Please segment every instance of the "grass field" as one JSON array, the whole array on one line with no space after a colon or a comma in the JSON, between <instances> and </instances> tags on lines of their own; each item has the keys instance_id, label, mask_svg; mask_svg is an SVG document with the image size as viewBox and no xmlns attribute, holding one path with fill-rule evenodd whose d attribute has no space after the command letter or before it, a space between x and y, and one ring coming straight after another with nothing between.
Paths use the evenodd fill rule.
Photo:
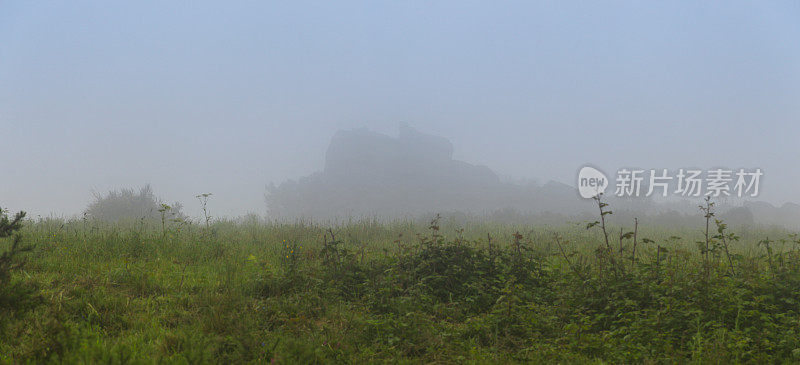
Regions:
<instances>
[{"instance_id":1,"label":"grass field","mask_svg":"<svg viewBox=\"0 0 800 365\"><path fill-rule=\"evenodd\" d=\"M719 235L712 219L707 246L704 220L698 220L696 229L659 228L658 221L640 225L633 236L634 222L628 222L620 240L619 226L608 226L609 246L598 225L529 226L476 223L463 226L443 220L431 223L357 221L333 226L250 221L189 224L138 223L113 225L81 220L52 220L25 221L21 241L34 249L14 256L9 279L0 282L0 363L53 362L126 363L382 363L494 363L498 362L629 363L730 363L799 362L800 358L800 257L795 237L779 229L728 227L742 238ZM5 250L10 237L0 247Z\"/></svg>"}]
</instances>

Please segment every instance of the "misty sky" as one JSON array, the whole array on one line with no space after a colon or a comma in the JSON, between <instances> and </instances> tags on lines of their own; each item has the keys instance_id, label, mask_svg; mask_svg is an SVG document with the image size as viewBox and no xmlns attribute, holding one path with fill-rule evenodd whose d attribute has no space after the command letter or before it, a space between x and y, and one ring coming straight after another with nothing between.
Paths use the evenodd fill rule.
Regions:
<instances>
[{"instance_id":1,"label":"misty sky","mask_svg":"<svg viewBox=\"0 0 800 365\"><path fill-rule=\"evenodd\" d=\"M161 2L1 1L0 14L0 206L42 215L71 215L80 213L95 193L149 183L165 201L182 201L190 215L199 214L195 194L212 192L212 215L264 213L264 185L306 175L323 168L325 148L336 130L363 127L395 136L399 121L452 140L456 158L490 167L503 176L572 182L579 167L588 162L603 168L762 167L762 199L773 202L800 201L800 2L607 2L516 2Z\"/></svg>"}]
</instances>

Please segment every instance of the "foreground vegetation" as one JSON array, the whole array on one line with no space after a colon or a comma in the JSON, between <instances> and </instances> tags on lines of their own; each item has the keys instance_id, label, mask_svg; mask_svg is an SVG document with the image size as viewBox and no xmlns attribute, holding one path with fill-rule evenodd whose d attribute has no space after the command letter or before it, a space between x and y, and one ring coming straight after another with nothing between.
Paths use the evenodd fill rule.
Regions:
<instances>
[{"instance_id":1,"label":"foreground vegetation","mask_svg":"<svg viewBox=\"0 0 800 365\"><path fill-rule=\"evenodd\" d=\"M428 226L407 222L386 223L361 221L329 227L301 222L290 224L266 223L255 220L235 222L142 222L112 225L89 220L24 222L25 228L8 227L0 247L7 252L15 240L15 252L0 260L0 363L38 362L169 363L205 363L276 362L280 363L449 362L668 362L755 363L800 361L800 254L797 237L778 230L735 227L741 237L730 234L708 204L695 230L679 231L658 227L658 222L630 222L628 229L611 225L608 209L601 203L598 221L561 227L476 224L465 226L435 220Z\"/></svg>"}]
</instances>

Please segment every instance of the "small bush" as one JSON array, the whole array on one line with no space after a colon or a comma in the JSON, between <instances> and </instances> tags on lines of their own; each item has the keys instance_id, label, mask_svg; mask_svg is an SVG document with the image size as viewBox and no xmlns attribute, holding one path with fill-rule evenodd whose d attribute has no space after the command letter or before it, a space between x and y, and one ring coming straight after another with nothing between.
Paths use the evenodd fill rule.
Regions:
<instances>
[{"instance_id":1,"label":"small bush","mask_svg":"<svg viewBox=\"0 0 800 365\"><path fill-rule=\"evenodd\" d=\"M85 211L86 216L94 219L111 222L126 221L137 221L141 220L158 221L162 219L162 212L164 218L171 221L185 219L185 215L182 212L182 205L178 202L168 205L164 204L161 200L156 197L150 185L146 185L137 192L132 189L123 189L115 191L111 191L105 195L96 194L95 199L87 208Z\"/></svg>"},{"instance_id":2,"label":"small bush","mask_svg":"<svg viewBox=\"0 0 800 365\"><path fill-rule=\"evenodd\" d=\"M32 250L32 246L22 246L22 236L18 233L22 226L22 222L25 216L25 212L18 212L11 220L4 210L0 209L0 330L2 330L5 320L20 312L30 308L36 303L34 295L36 290L35 286L15 280L12 276L12 271L21 268L22 262L19 257L21 253ZM3 241L10 239L9 249L3 250Z\"/></svg>"}]
</instances>

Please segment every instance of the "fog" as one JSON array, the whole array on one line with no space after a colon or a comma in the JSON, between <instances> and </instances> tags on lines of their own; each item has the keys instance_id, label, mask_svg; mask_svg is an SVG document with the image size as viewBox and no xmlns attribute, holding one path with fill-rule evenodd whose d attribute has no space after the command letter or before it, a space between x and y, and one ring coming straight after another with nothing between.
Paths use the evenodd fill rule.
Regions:
<instances>
[{"instance_id":1,"label":"fog","mask_svg":"<svg viewBox=\"0 0 800 365\"><path fill-rule=\"evenodd\" d=\"M229 4L197 2L191 8L175 3L1 2L0 8L0 208L29 211L30 216L80 217L98 194L150 185L160 200L182 203L185 215L202 217L198 194L213 193L207 204L214 217L235 217L249 213L272 217L397 216L457 211L467 214L495 214L512 210L521 214L580 214L591 202L579 199L574 187L578 170L589 163L611 173L625 166L646 169L762 168L764 175L757 203L728 199L728 208L748 204L753 214L787 226L798 221L794 202L800 202L800 150L795 145L800 129L800 4L792 2L730 2L723 9L693 2L610 5L519 2L509 6L474 2L329 4L240 2ZM689 201L668 209L693 209L698 202ZM628 202L655 211L650 200Z\"/></svg>"}]
</instances>

